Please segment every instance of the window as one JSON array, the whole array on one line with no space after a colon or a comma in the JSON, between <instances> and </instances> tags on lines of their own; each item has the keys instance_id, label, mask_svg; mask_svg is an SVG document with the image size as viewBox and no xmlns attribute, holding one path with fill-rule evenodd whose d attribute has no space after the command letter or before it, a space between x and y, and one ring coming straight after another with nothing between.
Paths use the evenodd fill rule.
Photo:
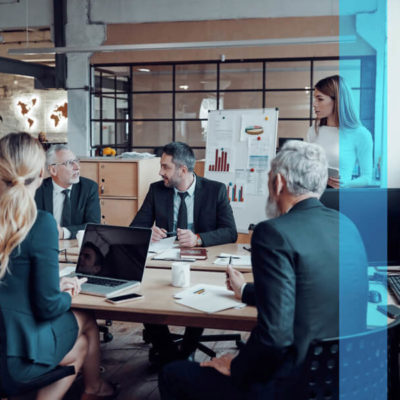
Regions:
<instances>
[{"instance_id":1,"label":"window","mask_svg":"<svg viewBox=\"0 0 400 400\"><path fill-rule=\"evenodd\" d=\"M314 83L328 75L339 74L339 57L322 57L320 58L280 59L162 63L118 65L92 65L91 102L91 146L93 150L109 146L116 148L118 153L125 151L153 151L173 140L186 142L194 149L197 158L204 158L209 110L275 107L279 108L278 137L304 137L313 120L312 100ZM344 77L352 90L356 109L364 111L359 115L374 137L374 104L375 82L374 74L375 56L340 59L340 74Z\"/></svg>"}]
</instances>

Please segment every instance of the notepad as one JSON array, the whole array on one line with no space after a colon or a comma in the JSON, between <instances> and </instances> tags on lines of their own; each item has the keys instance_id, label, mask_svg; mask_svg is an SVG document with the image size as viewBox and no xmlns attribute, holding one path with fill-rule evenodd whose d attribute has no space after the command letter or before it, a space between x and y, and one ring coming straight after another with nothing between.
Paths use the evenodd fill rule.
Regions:
<instances>
[{"instance_id":1,"label":"notepad","mask_svg":"<svg viewBox=\"0 0 400 400\"><path fill-rule=\"evenodd\" d=\"M169 249L173 248L175 240L176 240L176 236L172 236L174 237L165 238L160 240L156 242L152 242L149 247L149 252L155 253L159 253Z\"/></svg>"},{"instance_id":2,"label":"notepad","mask_svg":"<svg viewBox=\"0 0 400 400\"><path fill-rule=\"evenodd\" d=\"M63 277L68 275L75 271L76 267L77 266L67 266L69 267L65 267L61 269L60 268L59 275L61 277Z\"/></svg>"},{"instance_id":3,"label":"notepad","mask_svg":"<svg viewBox=\"0 0 400 400\"><path fill-rule=\"evenodd\" d=\"M198 284L176 294L174 296L177 303L207 313L213 313L231 308L244 308L246 305L235 298L233 292L228 290L223 286L219 286L206 284Z\"/></svg>"}]
</instances>

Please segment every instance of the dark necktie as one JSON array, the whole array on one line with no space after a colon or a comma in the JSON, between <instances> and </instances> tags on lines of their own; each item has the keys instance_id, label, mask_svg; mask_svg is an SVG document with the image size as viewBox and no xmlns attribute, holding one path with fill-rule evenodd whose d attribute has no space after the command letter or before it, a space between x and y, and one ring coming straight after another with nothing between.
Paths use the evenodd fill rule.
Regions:
<instances>
[{"instance_id":1,"label":"dark necktie","mask_svg":"<svg viewBox=\"0 0 400 400\"><path fill-rule=\"evenodd\" d=\"M65 195L63 206L61 218L61 222L60 223L61 227L66 227L71 225L71 203L69 195L70 189L66 189L61 192Z\"/></svg>"},{"instance_id":2,"label":"dark necktie","mask_svg":"<svg viewBox=\"0 0 400 400\"><path fill-rule=\"evenodd\" d=\"M185 199L188 195L188 193L186 192L178 192L179 196L181 197L181 201L180 206L178 212L177 224L177 228L183 229L187 229L188 221L187 213L187 209Z\"/></svg>"}]
</instances>

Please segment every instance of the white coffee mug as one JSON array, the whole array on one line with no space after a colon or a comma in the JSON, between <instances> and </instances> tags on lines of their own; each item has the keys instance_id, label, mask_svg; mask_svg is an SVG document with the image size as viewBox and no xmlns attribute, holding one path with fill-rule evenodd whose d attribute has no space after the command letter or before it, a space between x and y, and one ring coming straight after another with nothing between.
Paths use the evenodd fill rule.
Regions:
<instances>
[{"instance_id":1,"label":"white coffee mug","mask_svg":"<svg viewBox=\"0 0 400 400\"><path fill-rule=\"evenodd\" d=\"M180 262L176 262L172 264L172 277L171 281L173 286L178 287L188 287L190 284L190 264L188 263Z\"/></svg>"},{"instance_id":2,"label":"white coffee mug","mask_svg":"<svg viewBox=\"0 0 400 400\"><path fill-rule=\"evenodd\" d=\"M79 230L76 234L76 238L78 242L78 247L80 248L82 244L83 239L85 231L86 230Z\"/></svg>"}]
</instances>

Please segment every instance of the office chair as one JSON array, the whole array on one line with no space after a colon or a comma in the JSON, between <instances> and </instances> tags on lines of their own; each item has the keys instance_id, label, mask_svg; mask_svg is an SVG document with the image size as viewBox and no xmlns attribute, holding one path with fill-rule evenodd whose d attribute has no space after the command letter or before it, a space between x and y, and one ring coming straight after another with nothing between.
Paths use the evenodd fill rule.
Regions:
<instances>
[{"instance_id":1,"label":"office chair","mask_svg":"<svg viewBox=\"0 0 400 400\"><path fill-rule=\"evenodd\" d=\"M318 340L314 340L310 345L305 363L304 374L300 390L296 391L298 400L311 400L374 399L382 398L382 390L388 389L384 398L390 400L398 400L400 396L399 369L400 319L387 326L358 334L341 337Z\"/></svg>"},{"instance_id":2,"label":"office chair","mask_svg":"<svg viewBox=\"0 0 400 400\"><path fill-rule=\"evenodd\" d=\"M201 335L197 345L197 349L201 351L210 357L216 357L216 353L211 349L200 342L208 342L231 341L235 341L236 346L240 349L245 343L241 339L240 334L217 334L215 335ZM174 341L178 343L183 339L183 335L179 334L171 334Z\"/></svg>"},{"instance_id":3,"label":"office chair","mask_svg":"<svg viewBox=\"0 0 400 400\"><path fill-rule=\"evenodd\" d=\"M206 342L229 341L235 341L236 345L239 349L245 344L241 339L241 334L218 334L216 335L201 335L197 345L197 349L201 351L210 357L215 357L216 353L211 349L201 343L202 342ZM171 336L175 343L180 343L183 339L183 334L170 333ZM145 343L150 343L150 341L145 328L143 329L142 336Z\"/></svg>"},{"instance_id":4,"label":"office chair","mask_svg":"<svg viewBox=\"0 0 400 400\"><path fill-rule=\"evenodd\" d=\"M105 320L105 321L104 325L98 325L99 331L100 332L103 334L103 340L101 340L105 343L107 343L113 340L113 336L109 331L109 327L112 326L112 321L110 320Z\"/></svg>"},{"instance_id":5,"label":"office chair","mask_svg":"<svg viewBox=\"0 0 400 400\"><path fill-rule=\"evenodd\" d=\"M2 313L0 308L0 398L5 397L11 399L12 397L24 395L35 391L67 376L75 374L75 370L73 366L58 366L54 369L30 381L18 382L13 379L10 375L7 367L6 350L6 332Z\"/></svg>"}]
</instances>

